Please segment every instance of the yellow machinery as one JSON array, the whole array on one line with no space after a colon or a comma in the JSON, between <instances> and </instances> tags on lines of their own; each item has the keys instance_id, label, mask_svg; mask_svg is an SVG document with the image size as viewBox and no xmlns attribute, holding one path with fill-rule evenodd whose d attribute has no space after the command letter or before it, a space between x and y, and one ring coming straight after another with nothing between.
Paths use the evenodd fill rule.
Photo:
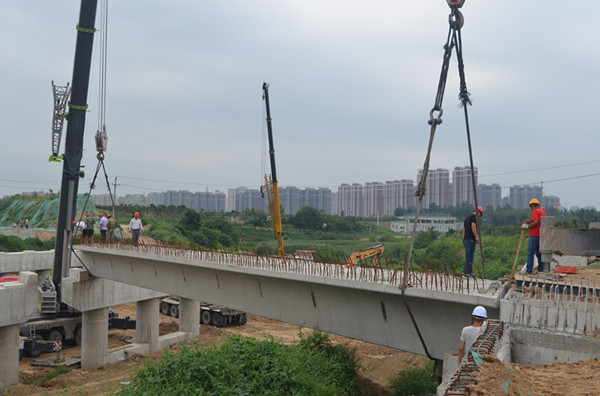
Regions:
<instances>
[{"instance_id":1,"label":"yellow machinery","mask_svg":"<svg viewBox=\"0 0 600 396\"><path fill-rule=\"evenodd\" d=\"M356 251L356 252L352 253L346 265L347 268L355 267L357 263L361 260L372 257L373 266L379 265L379 261L383 253L384 249L384 245L380 244L372 247Z\"/></svg>"},{"instance_id":2,"label":"yellow machinery","mask_svg":"<svg viewBox=\"0 0 600 396\"><path fill-rule=\"evenodd\" d=\"M265 188L269 206L273 228L274 235L278 243L278 256L284 256L283 235L281 223L281 217L278 192L278 184L275 163L275 152L273 143L273 139L270 110L268 91L269 86L265 81L263 84L263 99L265 100L266 110L266 118L268 134L271 171L271 175L265 175Z\"/></svg>"}]
</instances>

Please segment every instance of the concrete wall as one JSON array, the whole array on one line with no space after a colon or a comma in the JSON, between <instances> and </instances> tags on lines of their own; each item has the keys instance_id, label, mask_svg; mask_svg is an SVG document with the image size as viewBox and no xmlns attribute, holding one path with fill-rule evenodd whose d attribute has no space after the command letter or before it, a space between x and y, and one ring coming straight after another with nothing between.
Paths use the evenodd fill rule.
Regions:
<instances>
[{"instance_id":1,"label":"concrete wall","mask_svg":"<svg viewBox=\"0 0 600 396\"><path fill-rule=\"evenodd\" d=\"M553 253L567 255L583 255L587 252L596 251L600 251L600 229L578 229L554 228L554 218L551 216L544 216L542 220L540 236L540 249L541 253L546 254ZM543 257L542 261L546 262Z\"/></svg>"},{"instance_id":2,"label":"concrete wall","mask_svg":"<svg viewBox=\"0 0 600 396\"><path fill-rule=\"evenodd\" d=\"M600 340L595 339L574 334L568 334L513 327L511 340L512 358L512 362L532 365L551 364L557 362L573 363L582 360L588 360L597 358L600 354Z\"/></svg>"}]
</instances>

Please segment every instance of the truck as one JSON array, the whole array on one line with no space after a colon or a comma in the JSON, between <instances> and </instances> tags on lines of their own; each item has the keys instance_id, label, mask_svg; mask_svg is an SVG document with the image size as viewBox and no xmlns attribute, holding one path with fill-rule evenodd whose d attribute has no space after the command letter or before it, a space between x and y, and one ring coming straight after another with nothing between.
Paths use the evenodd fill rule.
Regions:
<instances>
[{"instance_id":1,"label":"truck","mask_svg":"<svg viewBox=\"0 0 600 396\"><path fill-rule=\"evenodd\" d=\"M247 314L244 312L213 304L202 302L200 304L200 324L211 325L218 327L223 327L226 325L236 325L241 326L247 323ZM179 300L177 296L170 296L161 299L159 308L161 313L167 316L178 318L179 316Z\"/></svg>"}]
</instances>

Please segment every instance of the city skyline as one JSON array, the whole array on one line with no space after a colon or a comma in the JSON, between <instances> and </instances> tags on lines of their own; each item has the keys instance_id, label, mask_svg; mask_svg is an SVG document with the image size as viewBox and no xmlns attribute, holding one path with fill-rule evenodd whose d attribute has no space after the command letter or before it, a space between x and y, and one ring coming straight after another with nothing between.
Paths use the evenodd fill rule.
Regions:
<instances>
[{"instance_id":1,"label":"city skyline","mask_svg":"<svg viewBox=\"0 0 600 396\"><path fill-rule=\"evenodd\" d=\"M339 184L336 192L327 187L314 187L300 188L293 186L279 187L280 204L284 214L295 214L304 206L310 206L329 214L372 217L393 215L397 208L408 209L416 207L417 201L415 194L417 186L412 180L406 179L382 182L348 183ZM244 186L240 186L222 191L191 192L187 190L173 190L143 194L119 196L119 203L147 205L183 205L197 210L242 211L247 208L268 211L267 201L259 188L255 189ZM449 170L441 168L430 170L422 208L428 210L433 203L439 208L457 206L465 202L473 203L471 169L467 167L456 166L452 171L452 178ZM543 206L560 206L560 197L543 195L541 187L535 186L511 186L507 196L502 196L500 184L477 184L478 205L484 207L490 205L496 208L508 205L514 208L526 208L530 199L535 198L539 199ZM94 198L96 203L107 204L108 195L104 195L101 201L96 194ZM477 181L478 168L474 167L475 181ZM422 170L418 170L417 181L422 177Z\"/></svg>"}]
</instances>

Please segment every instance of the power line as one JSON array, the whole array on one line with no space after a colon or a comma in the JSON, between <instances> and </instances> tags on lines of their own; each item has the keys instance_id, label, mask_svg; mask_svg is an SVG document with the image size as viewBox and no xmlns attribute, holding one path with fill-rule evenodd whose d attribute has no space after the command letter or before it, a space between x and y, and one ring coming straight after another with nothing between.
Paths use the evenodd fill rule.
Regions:
<instances>
[{"instance_id":1,"label":"power line","mask_svg":"<svg viewBox=\"0 0 600 396\"><path fill-rule=\"evenodd\" d=\"M567 164L548 167L533 169L516 171L501 173L485 175L478 176L481 177L503 176L505 175L518 174L527 172L531 172L547 170L554 169L563 168L573 166L585 165L600 162L600 160L593 160L595 161L590 161L578 163Z\"/></svg>"}]
</instances>

